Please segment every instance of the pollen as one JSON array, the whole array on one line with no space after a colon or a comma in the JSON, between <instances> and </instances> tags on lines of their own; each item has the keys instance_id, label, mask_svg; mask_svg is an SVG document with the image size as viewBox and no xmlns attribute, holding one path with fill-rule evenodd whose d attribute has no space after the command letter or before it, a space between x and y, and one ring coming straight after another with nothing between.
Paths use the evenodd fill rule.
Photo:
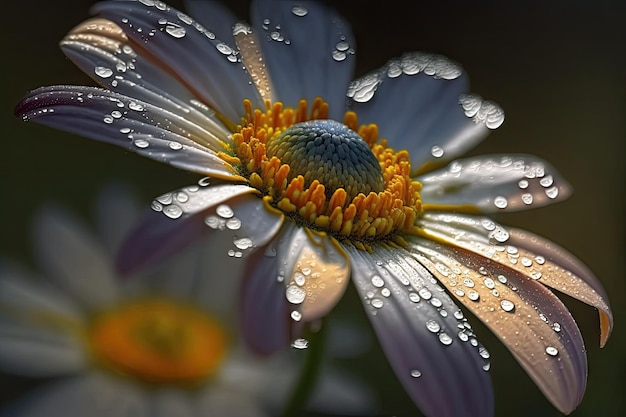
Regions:
<instances>
[{"instance_id":1,"label":"pollen","mask_svg":"<svg viewBox=\"0 0 626 417\"><path fill-rule=\"evenodd\" d=\"M199 309L158 299L151 299L130 303L100 315L94 319L89 336L90 347L94 361L117 373L147 383L161 385L192 384L200 382L212 374L220 363L226 350L226 337L221 327L209 316Z\"/></svg>"},{"instance_id":2,"label":"pollen","mask_svg":"<svg viewBox=\"0 0 626 417\"><path fill-rule=\"evenodd\" d=\"M423 210L420 198L421 184L410 177L411 167L407 150L396 151L388 146L386 139L380 139L376 124L359 125L356 113L346 112L343 123L328 118L328 104L319 98L309 107L305 100L301 100L297 108L284 108L281 102L267 103L265 110L253 109L249 100L244 100L245 115L233 136L233 149L231 154L222 157L230 163L236 161L236 166L252 187L257 188L264 196L265 201L300 224L330 233L341 240L353 242L357 248L368 249L371 242L378 239L397 241L396 234L415 232L415 222Z\"/></svg>"}]
</instances>

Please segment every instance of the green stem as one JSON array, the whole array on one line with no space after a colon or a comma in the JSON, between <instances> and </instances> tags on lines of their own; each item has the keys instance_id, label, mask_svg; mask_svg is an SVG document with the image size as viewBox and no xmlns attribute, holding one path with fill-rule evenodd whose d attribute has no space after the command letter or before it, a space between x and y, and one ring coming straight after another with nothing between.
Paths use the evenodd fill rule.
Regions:
<instances>
[{"instance_id":1,"label":"green stem","mask_svg":"<svg viewBox=\"0 0 626 417\"><path fill-rule=\"evenodd\" d=\"M302 407L306 405L319 376L321 361L323 355L326 336L325 326L323 322L320 330L314 333L310 332L306 338L309 342L306 354L301 372L285 408L283 415L285 417L297 417L302 415Z\"/></svg>"}]
</instances>

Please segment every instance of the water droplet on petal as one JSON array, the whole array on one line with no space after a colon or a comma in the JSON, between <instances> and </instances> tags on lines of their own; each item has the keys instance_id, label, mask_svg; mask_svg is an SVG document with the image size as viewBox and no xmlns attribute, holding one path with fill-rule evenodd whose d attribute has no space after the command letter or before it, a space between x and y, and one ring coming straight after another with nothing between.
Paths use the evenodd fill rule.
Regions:
<instances>
[{"instance_id":1,"label":"water droplet on petal","mask_svg":"<svg viewBox=\"0 0 626 417\"><path fill-rule=\"evenodd\" d=\"M239 230L241 227L241 220L235 217L232 218L227 220L225 224L228 229L231 230Z\"/></svg>"},{"instance_id":2,"label":"water droplet on petal","mask_svg":"<svg viewBox=\"0 0 626 417\"><path fill-rule=\"evenodd\" d=\"M555 186L552 187L545 190L546 197L547 196L552 199L556 198L558 195L559 189Z\"/></svg>"},{"instance_id":3,"label":"water droplet on petal","mask_svg":"<svg viewBox=\"0 0 626 417\"><path fill-rule=\"evenodd\" d=\"M233 243L238 249L243 250L247 249L253 246L253 241L249 238L233 238Z\"/></svg>"},{"instance_id":4,"label":"water droplet on petal","mask_svg":"<svg viewBox=\"0 0 626 417\"><path fill-rule=\"evenodd\" d=\"M309 343L308 340L302 338L298 338L292 342L291 346L296 349L305 349L307 348Z\"/></svg>"},{"instance_id":5,"label":"water droplet on petal","mask_svg":"<svg viewBox=\"0 0 626 417\"><path fill-rule=\"evenodd\" d=\"M415 369L413 370L411 370L410 373L411 377L415 378L419 378L422 374L419 370Z\"/></svg>"},{"instance_id":6,"label":"water droplet on petal","mask_svg":"<svg viewBox=\"0 0 626 417\"><path fill-rule=\"evenodd\" d=\"M163 213L168 217L174 219L181 217L183 213L182 209L178 206L174 204L172 204L163 208Z\"/></svg>"},{"instance_id":7,"label":"water droplet on petal","mask_svg":"<svg viewBox=\"0 0 626 417\"><path fill-rule=\"evenodd\" d=\"M220 204L216 209L216 214L226 219L233 217L234 213L230 206L224 204Z\"/></svg>"},{"instance_id":8,"label":"water droplet on petal","mask_svg":"<svg viewBox=\"0 0 626 417\"><path fill-rule=\"evenodd\" d=\"M107 78L112 76L113 74L113 70L109 68L100 66L96 66L94 69L95 74L102 78Z\"/></svg>"},{"instance_id":9,"label":"water droplet on petal","mask_svg":"<svg viewBox=\"0 0 626 417\"><path fill-rule=\"evenodd\" d=\"M561 331L561 326L558 322L554 322L552 325L553 330L558 333L559 332Z\"/></svg>"},{"instance_id":10,"label":"water droplet on petal","mask_svg":"<svg viewBox=\"0 0 626 417\"><path fill-rule=\"evenodd\" d=\"M178 150L182 149L183 145L181 143L174 141L170 141L168 145L170 149L174 150Z\"/></svg>"},{"instance_id":11,"label":"water droplet on petal","mask_svg":"<svg viewBox=\"0 0 626 417\"><path fill-rule=\"evenodd\" d=\"M439 158L443 156L444 154L444 149L441 147L436 145L431 148L431 155L436 158Z\"/></svg>"},{"instance_id":12,"label":"water droplet on petal","mask_svg":"<svg viewBox=\"0 0 626 417\"><path fill-rule=\"evenodd\" d=\"M514 303L509 300L502 300L500 304L502 309L507 312L512 312L515 308L515 307Z\"/></svg>"},{"instance_id":13,"label":"water droplet on petal","mask_svg":"<svg viewBox=\"0 0 626 417\"><path fill-rule=\"evenodd\" d=\"M185 36L186 32L185 28L179 25L171 22L167 24L165 31L170 35L175 38L181 38Z\"/></svg>"},{"instance_id":14,"label":"water droplet on petal","mask_svg":"<svg viewBox=\"0 0 626 417\"><path fill-rule=\"evenodd\" d=\"M432 297L432 293L426 288L422 288L418 291L419 297L420 295L423 299L428 300Z\"/></svg>"},{"instance_id":15,"label":"water droplet on petal","mask_svg":"<svg viewBox=\"0 0 626 417\"><path fill-rule=\"evenodd\" d=\"M380 288L384 286L384 282L382 278L380 276L376 275L372 277L371 280L372 285L378 288Z\"/></svg>"},{"instance_id":16,"label":"water droplet on petal","mask_svg":"<svg viewBox=\"0 0 626 417\"><path fill-rule=\"evenodd\" d=\"M304 7L300 6L296 6L292 7L292 13L297 16L300 17L306 16L308 14L308 10Z\"/></svg>"},{"instance_id":17,"label":"water droplet on petal","mask_svg":"<svg viewBox=\"0 0 626 417\"><path fill-rule=\"evenodd\" d=\"M440 335L439 333L439 339L441 343L447 346L448 345L452 344L453 340L452 339L449 335L445 333L441 333Z\"/></svg>"},{"instance_id":18,"label":"water droplet on petal","mask_svg":"<svg viewBox=\"0 0 626 417\"><path fill-rule=\"evenodd\" d=\"M524 204L528 205L532 204L533 200L533 195L530 193L525 193L523 194L522 194L521 198Z\"/></svg>"},{"instance_id":19,"label":"water droplet on petal","mask_svg":"<svg viewBox=\"0 0 626 417\"><path fill-rule=\"evenodd\" d=\"M497 208L502 209L503 209L507 207L508 203L507 199L503 196L497 196L494 200L494 204Z\"/></svg>"},{"instance_id":20,"label":"water droplet on petal","mask_svg":"<svg viewBox=\"0 0 626 417\"><path fill-rule=\"evenodd\" d=\"M409 294L409 300L414 303L416 303L420 301L420 298L418 294L413 292L412 292L410 293Z\"/></svg>"},{"instance_id":21,"label":"water droplet on petal","mask_svg":"<svg viewBox=\"0 0 626 417\"><path fill-rule=\"evenodd\" d=\"M291 312L291 318L295 321L300 321L302 317L301 313L298 311L295 310Z\"/></svg>"},{"instance_id":22,"label":"water droplet on petal","mask_svg":"<svg viewBox=\"0 0 626 417\"><path fill-rule=\"evenodd\" d=\"M549 347L546 347L545 351L548 355L553 356L555 356L559 354L558 349L552 346L547 346Z\"/></svg>"},{"instance_id":23,"label":"water droplet on petal","mask_svg":"<svg viewBox=\"0 0 626 417\"><path fill-rule=\"evenodd\" d=\"M467 292L467 296L470 300L474 301L478 301L480 297L479 293L474 290L471 290Z\"/></svg>"},{"instance_id":24,"label":"water droplet on petal","mask_svg":"<svg viewBox=\"0 0 626 417\"><path fill-rule=\"evenodd\" d=\"M436 321L432 320L428 320L426 323L426 326L428 330L434 333L438 332L439 331L441 327L440 326Z\"/></svg>"},{"instance_id":25,"label":"water droplet on petal","mask_svg":"<svg viewBox=\"0 0 626 417\"><path fill-rule=\"evenodd\" d=\"M303 289L295 285L291 285L286 288L286 297L289 302L293 304L301 304L304 300L306 296L306 291Z\"/></svg>"},{"instance_id":26,"label":"water droplet on petal","mask_svg":"<svg viewBox=\"0 0 626 417\"><path fill-rule=\"evenodd\" d=\"M371 305L376 308L379 309L383 307L383 303L384 304L382 300L378 298L375 298L371 300Z\"/></svg>"}]
</instances>

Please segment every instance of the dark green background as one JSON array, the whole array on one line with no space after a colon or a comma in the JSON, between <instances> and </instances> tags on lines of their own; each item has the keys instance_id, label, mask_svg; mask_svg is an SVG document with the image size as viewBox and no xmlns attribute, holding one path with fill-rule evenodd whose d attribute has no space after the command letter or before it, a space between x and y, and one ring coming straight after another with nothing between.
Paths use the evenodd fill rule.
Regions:
<instances>
[{"instance_id":1,"label":"dark green background","mask_svg":"<svg viewBox=\"0 0 626 417\"><path fill-rule=\"evenodd\" d=\"M574 185L574 195L565 203L542 209L499 217L500 222L528 229L552 239L580 257L605 284L615 315L616 329L604 350L598 347L598 320L594 310L580 303L566 299L584 334L589 358L589 380L585 400L572 416L618 416L625 415L626 351L624 264L624 142L626 138L626 8L623 2L575 2L560 0L552 2L436 2L336 1L336 6L352 23L357 42L357 71L359 75L383 64L389 58L413 49L442 53L460 62L470 74L471 90L499 103L507 113L505 123L471 154L498 152L532 153L547 159ZM89 0L56 2L12 2L3 4L2 43L2 96L0 112L2 131L0 195L0 255L30 264L30 222L32 214L43 203L52 199L67 205L85 216L91 215L91 201L100 186L112 180L124 180L136 188L146 204L165 191L195 182L198 177L109 146L31 123L25 124L11 114L14 106L28 90L44 85L65 83L92 84L58 49L57 44L67 31L88 16ZM559 416L509 354L489 332L474 321L479 335L492 354L492 372L496 394L497 416ZM384 412L390 415L415 415L413 407L393 380L379 351L374 350L367 358L369 365L358 367L361 375L380 387ZM22 378L0 379L0 396L4 402L30 383ZM353 299L349 298L339 307L343 312L356 308L358 318L364 320ZM247 1L230 2L240 16L245 17Z\"/></svg>"}]
</instances>

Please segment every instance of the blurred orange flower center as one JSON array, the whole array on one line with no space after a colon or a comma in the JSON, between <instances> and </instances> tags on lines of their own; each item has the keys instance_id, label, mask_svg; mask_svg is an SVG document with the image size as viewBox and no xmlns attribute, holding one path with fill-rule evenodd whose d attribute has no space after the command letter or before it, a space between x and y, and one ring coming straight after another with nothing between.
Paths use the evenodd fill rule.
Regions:
<instances>
[{"instance_id":1,"label":"blurred orange flower center","mask_svg":"<svg viewBox=\"0 0 626 417\"><path fill-rule=\"evenodd\" d=\"M226 350L226 336L219 324L203 312L190 306L174 303L170 301L151 299L126 304L96 317L91 328L90 342L94 359L103 365L125 375L153 384L181 384L198 382L210 376L220 364Z\"/></svg>"},{"instance_id":2,"label":"blurred orange flower center","mask_svg":"<svg viewBox=\"0 0 626 417\"><path fill-rule=\"evenodd\" d=\"M306 100L301 100L297 108L284 108L281 102L266 102L266 110L253 109L250 101L244 100L245 116L233 135L234 148L231 153L220 153L221 157L239 170L251 186L262 192L266 203L300 223L317 230L329 232L340 240L348 240L360 249L368 249L371 242L378 239L401 241L398 232L411 233L415 227L415 220L423 212L420 197L421 183L412 180L409 155L406 150L396 151L388 146L386 139L379 140L377 124L359 125L356 112L346 112L342 123L328 119L328 104L318 97L312 104L310 112Z\"/></svg>"}]
</instances>

